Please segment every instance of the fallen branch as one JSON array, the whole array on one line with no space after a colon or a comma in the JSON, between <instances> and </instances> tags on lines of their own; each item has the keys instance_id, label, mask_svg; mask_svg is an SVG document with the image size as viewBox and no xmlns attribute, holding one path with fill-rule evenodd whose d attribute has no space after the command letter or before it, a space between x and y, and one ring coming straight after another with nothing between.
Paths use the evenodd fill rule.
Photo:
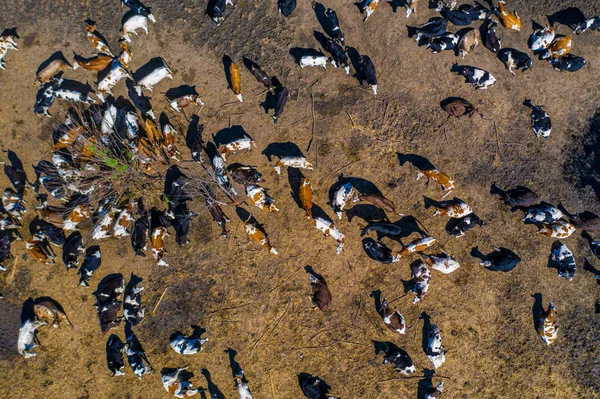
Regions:
<instances>
[{"instance_id":1,"label":"fallen branch","mask_svg":"<svg viewBox=\"0 0 600 399\"><path fill-rule=\"evenodd\" d=\"M163 298L167 291L169 287L166 287L163 292L154 308L152 312L153 317L154 316L157 309Z\"/></svg>"},{"instance_id":2,"label":"fallen branch","mask_svg":"<svg viewBox=\"0 0 600 399\"><path fill-rule=\"evenodd\" d=\"M13 264L13 268L12 268L10 277L8 282L7 285L10 285L13 280L15 274L18 257L15 257L15 260Z\"/></svg>"},{"instance_id":3,"label":"fallen branch","mask_svg":"<svg viewBox=\"0 0 600 399\"><path fill-rule=\"evenodd\" d=\"M281 316L278 319L274 325L274 326L270 331L268 335L269 336L270 335L274 332L278 325L286 314L288 310L291 303L291 297L288 302L288 304L285 310ZM267 332L268 328L259 338L255 343L250 350L251 353L257 346L261 341Z\"/></svg>"}]
</instances>

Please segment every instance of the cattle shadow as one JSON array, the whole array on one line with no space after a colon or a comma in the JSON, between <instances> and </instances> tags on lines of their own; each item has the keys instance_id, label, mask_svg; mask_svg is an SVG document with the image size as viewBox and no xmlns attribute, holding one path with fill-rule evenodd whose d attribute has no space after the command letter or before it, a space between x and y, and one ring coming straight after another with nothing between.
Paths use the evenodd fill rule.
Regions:
<instances>
[{"instance_id":1,"label":"cattle shadow","mask_svg":"<svg viewBox=\"0 0 600 399\"><path fill-rule=\"evenodd\" d=\"M26 321L33 320L35 319L35 315L34 308L35 302L30 296L23 304L20 316L21 324L25 323Z\"/></svg>"},{"instance_id":2,"label":"cattle shadow","mask_svg":"<svg viewBox=\"0 0 600 399\"><path fill-rule=\"evenodd\" d=\"M165 93L165 97L166 97L168 101L172 101L175 99L188 95L198 95L198 93L195 86L185 84L179 86L168 89Z\"/></svg>"},{"instance_id":3,"label":"cattle shadow","mask_svg":"<svg viewBox=\"0 0 600 399\"><path fill-rule=\"evenodd\" d=\"M172 205L176 206L192 199L184 190L186 184L189 178L181 171L177 165L173 165L168 168L165 174L165 179L163 193L169 202L170 211Z\"/></svg>"},{"instance_id":4,"label":"cattle shadow","mask_svg":"<svg viewBox=\"0 0 600 399\"><path fill-rule=\"evenodd\" d=\"M321 207L316 204L313 203L313 205L311 211L313 219L320 218L321 218L332 224L334 224L333 220Z\"/></svg>"},{"instance_id":5,"label":"cattle shadow","mask_svg":"<svg viewBox=\"0 0 600 399\"><path fill-rule=\"evenodd\" d=\"M1 36L13 36L18 39L20 39L20 37L17 32L17 28L16 27L14 28L5 28L0 35Z\"/></svg>"},{"instance_id":6,"label":"cattle shadow","mask_svg":"<svg viewBox=\"0 0 600 399\"><path fill-rule=\"evenodd\" d=\"M61 88L63 88L69 90L80 92L85 96L89 95L90 93L94 93L94 92L93 88L88 84L90 83L84 83L77 81L63 78L61 85L60 83Z\"/></svg>"},{"instance_id":7,"label":"cattle shadow","mask_svg":"<svg viewBox=\"0 0 600 399\"><path fill-rule=\"evenodd\" d=\"M410 280L406 280L402 279L401 280L403 287L403 293L406 294L411 291L412 291L416 284L416 279L413 277L412 272L413 268L418 267L422 261L420 260L415 260L410 264L409 268L411 271L411 278Z\"/></svg>"},{"instance_id":8,"label":"cattle shadow","mask_svg":"<svg viewBox=\"0 0 600 399\"><path fill-rule=\"evenodd\" d=\"M45 68L52 62L56 60L59 60L72 67L72 66L65 57L62 51L56 51L48 58L40 64L36 72L36 75Z\"/></svg>"},{"instance_id":9,"label":"cattle shadow","mask_svg":"<svg viewBox=\"0 0 600 399\"><path fill-rule=\"evenodd\" d=\"M230 348L227 348L224 352L228 354L229 358L230 367L232 371L232 374L233 378L234 378L242 374L242 368L239 363L235 360L235 355L236 357L237 353L234 349Z\"/></svg>"},{"instance_id":10,"label":"cattle shadow","mask_svg":"<svg viewBox=\"0 0 600 399\"><path fill-rule=\"evenodd\" d=\"M408 6L406 5L408 5L406 0L391 0L393 1L388 1L385 3L389 4L392 9L392 13L396 13L398 8L403 8Z\"/></svg>"},{"instance_id":11,"label":"cattle shadow","mask_svg":"<svg viewBox=\"0 0 600 399\"><path fill-rule=\"evenodd\" d=\"M586 19L585 15L583 13L579 8L575 7L569 7L565 9L546 16L546 18L548 21L549 25L560 24L567 26L572 29L574 29L576 25Z\"/></svg>"},{"instance_id":12,"label":"cattle shadow","mask_svg":"<svg viewBox=\"0 0 600 399\"><path fill-rule=\"evenodd\" d=\"M313 35L315 39L323 48L324 50L327 46L326 43L328 43L330 39L324 34L322 32L318 31L313 31Z\"/></svg>"},{"instance_id":13,"label":"cattle shadow","mask_svg":"<svg viewBox=\"0 0 600 399\"><path fill-rule=\"evenodd\" d=\"M586 259L584 259L583 271L584 270L589 271L597 277L600 277L600 270L596 268Z\"/></svg>"},{"instance_id":14,"label":"cattle shadow","mask_svg":"<svg viewBox=\"0 0 600 399\"><path fill-rule=\"evenodd\" d=\"M198 115L193 115L188 125L185 138L187 148L191 148L194 142L199 142L203 143L202 134L204 129L204 125L200 123L200 119Z\"/></svg>"},{"instance_id":15,"label":"cattle shadow","mask_svg":"<svg viewBox=\"0 0 600 399\"><path fill-rule=\"evenodd\" d=\"M361 64L362 57L356 48L349 46L345 48L353 68L357 72L353 75L358 81L361 86L365 80L362 74L362 62Z\"/></svg>"},{"instance_id":16,"label":"cattle shadow","mask_svg":"<svg viewBox=\"0 0 600 399\"><path fill-rule=\"evenodd\" d=\"M326 8L322 3L318 2L316 2L312 7L315 13L315 15L318 21L325 33L331 37L332 37L332 33L328 18L327 17L325 13L326 9Z\"/></svg>"},{"instance_id":17,"label":"cattle shadow","mask_svg":"<svg viewBox=\"0 0 600 399\"><path fill-rule=\"evenodd\" d=\"M435 169L435 166L426 158L422 156L415 154L407 154L397 153L397 155L400 166L403 166L407 162L411 164L420 170L426 170Z\"/></svg>"},{"instance_id":18,"label":"cattle shadow","mask_svg":"<svg viewBox=\"0 0 600 399\"><path fill-rule=\"evenodd\" d=\"M377 290L372 291L370 295L373 298L374 302L375 309L378 314L380 314L382 308L381 297L381 292L378 288Z\"/></svg>"},{"instance_id":19,"label":"cattle shadow","mask_svg":"<svg viewBox=\"0 0 600 399\"><path fill-rule=\"evenodd\" d=\"M196 325L192 325L191 327L192 329L192 333L188 335L185 334L181 331L176 331L171 334L169 338L169 341L171 341L177 337L181 335L193 340L194 339L199 339L207 330L203 328ZM127 288L126 291L127 293Z\"/></svg>"},{"instance_id":20,"label":"cattle shadow","mask_svg":"<svg viewBox=\"0 0 600 399\"><path fill-rule=\"evenodd\" d=\"M225 395L224 395L218 387L213 381L210 373L208 369L204 368L203 367L200 371L202 375L203 375L207 382L207 388L208 392L211 397L211 399L226 399Z\"/></svg>"},{"instance_id":21,"label":"cattle shadow","mask_svg":"<svg viewBox=\"0 0 600 399\"><path fill-rule=\"evenodd\" d=\"M549 256L548 255L547 267L550 269L554 269L558 270L560 269L560 265L557 261L552 258L552 254L553 254L555 250L561 246L561 242L559 240L555 240L557 241L554 241L551 247L551 252Z\"/></svg>"},{"instance_id":22,"label":"cattle shadow","mask_svg":"<svg viewBox=\"0 0 600 399\"><path fill-rule=\"evenodd\" d=\"M541 315L544 309L543 308L543 304L542 300L543 298L541 293L535 293L531 296L534 298L534 302L532 306L532 316L534 328L535 329L537 330L537 327L539 323Z\"/></svg>"},{"instance_id":23,"label":"cattle shadow","mask_svg":"<svg viewBox=\"0 0 600 399\"><path fill-rule=\"evenodd\" d=\"M425 399L427 395L434 386L433 382L433 378L435 375L435 370L424 368L423 371L423 377L419 380L417 390L417 399Z\"/></svg>"},{"instance_id":24,"label":"cattle shadow","mask_svg":"<svg viewBox=\"0 0 600 399\"><path fill-rule=\"evenodd\" d=\"M212 138L214 143L218 148L220 145L224 145L243 138L248 138L252 139L241 125L233 125L230 127L219 130Z\"/></svg>"},{"instance_id":25,"label":"cattle shadow","mask_svg":"<svg viewBox=\"0 0 600 399\"><path fill-rule=\"evenodd\" d=\"M137 109L146 114L152 110L152 106L150 100L150 98L144 95L143 92L138 92L136 88L137 87L135 83L131 78L126 78L125 84L128 90L128 95L130 99L133 103Z\"/></svg>"},{"instance_id":26,"label":"cattle shadow","mask_svg":"<svg viewBox=\"0 0 600 399\"><path fill-rule=\"evenodd\" d=\"M284 87L277 77L272 77L271 79L274 89L274 90L267 92L265 99L262 103L259 104L264 110L267 115L271 109L276 111L277 107L278 94Z\"/></svg>"},{"instance_id":27,"label":"cattle shadow","mask_svg":"<svg viewBox=\"0 0 600 399\"><path fill-rule=\"evenodd\" d=\"M299 168L288 167L287 170L288 182L290 186L291 190L291 195L293 199L299 208L303 209L303 206L299 196L299 192L302 180L303 180L304 176Z\"/></svg>"},{"instance_id":28,"label":"cattle shadow","mask_svg":"<svg viewBox=\"0 0 600 399\"><path fill-rule=\"evenodd\" d=\"M327 395L331 389L331 386L326 383L322 378L316 377L308 373L302 372L297 375L298 383L301 388L306 384L311 385L308 381L313 381L317 382L321 396L318 397L322 398L334 398Z\"/></svg>"},{"instance_id":29,"label":"cattle shadow","mask_svg":"<svg viewBox=\"0 0 600 399\"><path fill-rule=\"evenodd\" d=\"M5 152L7 152L7 156L9 161L10 162L12 167L18 170L23 171L24 171L24 168L23 163L16 153L16 152L13 151L9 149Z\"/></svg>"},{"instance_id":30,"label":"cattle shadow","mask_svg":"<svg viewBox=\"0 0 600 399\"><path fill-rule=\"evenodd\" d=\"M271 162L273 156L280 158L289 156L294 157L305 157L300 149L295 143L289 142L280 142L278 143L270 143L261 153Z\"/></svg>"},{"instance_id":31,"label":"cattle shadow","mask_svg":"<svg viewBox=\"0 0 600 399\"><path fill-rule=\"evenodd\" d=\"M419 318L423 320L424 323L422 329L422 348L425 354L426 352L427 354L428 342L428 337L429 333L433 330L433 325L431 321L431 316L425 312L422 312L419 316Z\"/></svg>"},{"instance_id":32,"label":"cattle shadow","mask_svg":"<svg viewBox=\"0 0 600 399\"><path fill-rule=\"evenodd\" d=\"M374 349L375 355L380 355L378 354L383 353L386 357L390 355L395 353L399 353L403 352L397 345L391 342L387 341L378 341L372 340L372 342Z\"/></svg>"},{"instance_id":33,"label":"cattle shadow","mask_svg":"<svg viewBox=\"0 0 600 399\"><path fill-rule=\"evenodd\" d=\"M400 239L408 237L414 233L418 234L422 237L427 237L427 232L423 231L415 217L411 215L407 215L396 221L392 223L397 226L401 229L401 233L396 236L389 236L389 238L393 239L402 244Z\"/></svg>"},{"instance_id":34,"label":"cattle shadow","mask_svg":"<svg viewBox=\"0 0 600 399\"><path fill-rule=\"evenodd\" d=\"M18 331L21 324L20 321L22 310L17 304L3 299L0 303L0 319L3 321L0 324L0 336L2 336L2 340L0 340L0 360L7 361L20 357L17 350L16 350L18 342Z\"/></svg>"},{"instance_id":35,"label":"cattle shadow","mask_svg":"<svg viewBox=\"0 0 600 399\"><path fill-rule=\"evenodd\" d=\"M483 261L486 259L486 255L481 252L478 247L473 247L470 252L470 256L471 256L480 260Z\"/></svg>"},{"instance_id":36,"label":"cattle shadow","mask_svg":"<svg viewBox=\"0 0 600 399\"><path fill-rule=\"evenodd\" d=\"M305 56L313 56L318 57L326 55L321 51L316 49L310 48L306 48L294 47L289 50L290 54L294 60L297 64L300 64L300 59Z\"/></svg>"},{"instance_id":37,"label":"cattle shadow","mask_svg":"<svg viewBox=\"0 0 600 399\"><path fill-rule=\"evenodd\" d=\"M305 272L310 275L316 278L320 281L325 281L324 277L320 274L315 271L312 266L308 265L307 264L304 268Z\"/></svg>"},{"instance_id":38,"label":"cattle shadow","mask_svg":"<svg viewBox=\"0 0 600 399\"><path fill-rule=\"evenodd\" d=\"M147 63L143 65L133 73L134 80L139 81L146 76L156 69L167 65L162 57L155 57L150 59Z\"/></svg>"},{"instance_id":39,"label":"cattle shadow","mask_svg":"<svg viewBox=\"0 0 600 399\"><path fill-rule=\"evenodd\" d=\"M127 296L137 285L143 281L143 279L132 272L130 276L130 279L125 289L125 296Z\"/></svg>"},{"instance_id":40,"label":"cattle shadow","mask_svg":"<svg viewBox=\"0 0 600 399\"><path fill-rule=\"evenodd\" d=\"M224 72L225 77L227 82L228 88L231 88L232 83L230 69L233 62L230 56L226 55L223 55L222 60L222 61Z\"/></svg>"},{"instance_id":41,"label":"cattle shadow","mask_svg":"<svg viewBox=\"0 0 600 399\"><path fill-rule=\"evenodd\" d=\"M389 222L387 215L384 210L374 205L368 204L358 204L353 206L349 209L345 211L347 217L349 222L352 222L355 217L362 219L367 223L382 222Z\"/></svg>"}]
</instances>

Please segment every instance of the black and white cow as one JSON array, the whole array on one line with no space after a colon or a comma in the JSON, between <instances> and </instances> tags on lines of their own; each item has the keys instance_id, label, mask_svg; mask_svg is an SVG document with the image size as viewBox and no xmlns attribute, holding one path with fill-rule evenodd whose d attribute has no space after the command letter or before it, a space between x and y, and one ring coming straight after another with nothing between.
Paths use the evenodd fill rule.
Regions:
<instances>
[{"instance_id":1,"label":"black and white cow","mask_svg":"<svg viewBox=\"0 0 600 399\"><path fill-rule=\"evenodd\" d=\"M523 104L523 105L528 107L532 109L531 116L531 121L534 132L536 137L540 137L546 138L550 136L552 128L552 124L549 115L545 112L541 106L534 106L530 100L526 99Z\"/></svg>"}]
</instances>

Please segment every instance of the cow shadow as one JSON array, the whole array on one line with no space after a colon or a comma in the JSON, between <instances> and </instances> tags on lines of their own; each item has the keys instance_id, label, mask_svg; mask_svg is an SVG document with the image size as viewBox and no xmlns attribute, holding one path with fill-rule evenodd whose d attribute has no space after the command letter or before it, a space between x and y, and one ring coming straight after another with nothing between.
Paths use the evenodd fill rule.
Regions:
<instances>
[{"instance_id":1,"label":"cow shadow","mask_svg":"<svg viewBox=\"0 0 600 399\"><path fill-rule=\"evenodd\" d=\"M426 232L422 230L418 223L416 218L411 215L407 215L396 221L392 223L397 226L401 229L401 233L396 236L390 236L388 237L402 244L401 239L406 238L415 233L419 234L422 238L427 236Z\"/></svg>"},{"instance_id":2,"label":"cow shadow","mask_svg":"<svg viewBox=\"0 0 600 399\"><path fill-rule=\"evenodd\" d=\"M390 222L384 210L374 205L368 204L358 204L353 206L349 209L345 211L347 218L350 223L356 217L363 219L366 223L383 222Z\"/></svg>"},{"instance_id":3,"label":"cow shadow","mask_svg":"<svg viewBox=\"0 0 600 399\"><path fill-rule=\"evenodd\" d=\"M431 321L431 316L425 312L422 312L419 316L419 318L423 320L424 322L422 329L422 348L425 354L426 352L427 354L428 342L428 337L429 333L433 330L433 325Z\"/></svg>"},{"instance_id":4,"label":"cow shadow","mask_svg":"<svg viewBox=\"0 0 600 399\"><path fill-rule=\"evenodd\" d=\"M198 95L198 93L195 86L185 84L179 86L168 89L165 93L165 96L169 102L170 101L188 95Z\"/></svg>"},{"instance_id":5,"label":"cow shadow","mask_svg":"<svg viewBox=\"0 0 600 399\"><path fill-rule=\"evenodd\" d=\"M223 55L222 60L223 67L224 71L224 74L227 82L228 88L231 88L231 76L230 69L233 62L229 55Z\"/></svg>"},{"instance_id":6,"label":"cow shadow","mask_svg":"<svg viewBox=\"0 0 600 399\"><path fill-rule=\"evenodd\" d=\"M228 354L229 358L230 367L232 371L232 375L233 377L234 378L242 374L242 368L239 363L235 360L235 355L236 357L237 353L234 349L230 348L227 348L224 352Z\"/></svg>"},{"instance_id":7,"label":"cow shadow","mask_svg":"<svg viewBox=\"0 0 600 399\"><path fill-rule=\"evenodd\" d=\"M470 252L470 256L471 256L480 260L483 261L486 259L486 255L481 252L478 247L473 247Z\"/></svg>"},{"instance_id":8,"label":"cow shadow","mask_svg":"<svg viewBox=\"0 0 600 399\"><path fill-rule=\"evenodd\" d=\"M192 325L191 327L192 329L192 333L187 337L190 339L199 339L207 330L204 328L200 327L196 325ZM176 338L177 336L182 335L187 336L181 331L175 331L169 338L170 341ZM127 288L126 291L127 293Z\"/></svg>"},{"instance_id":9,"label":"cow shadow","mask_svg":"<svg viewBox=\"0 0 600 399\"><path fill-rule=\"evenodd\" d=\"M393 1L388 1L387 4L389 4L392 9L392 13L396 13L398 8L403 8L407 6L408 5L406 0L391 0Z\"/></svg>"},{"instance_id":10,"label":"cow shadow","mask_svg":"<svg viewBox=\"0 0 600 399\"><path fill-rule=\"evenodd\" d=\"M316 17L323 30L325 31L327 35L332 36L332 32L330 28L331 28L327 17L325 14L326 8L322 3L318 2L317 2L313 5L313 9Z\"/></svg>"},{"instance_id":11,"label":"cow shadow","mask_svg":"<svg viewBox=\"0 0 600 399\"><path fill-rule=\"evenodd\" d=\"M574 29L576 25L586 19L585 15L583 13L579 8L575 7L569 7L565 9L546 16L548 21L549 25L560 24L567 26L572 29Z\"/></svg>"},{"instance_id":12,"label":"cow shadow","mask_svg":"<svg viewBox=\"0 0 600 399\"><path fill-rule=\"evenodd\" d=\"M224 395L218 387L213 381L210 373L208 369L204 368L200 370L201 374L203 375L207 382L207 388L208 392L211 397L211 399L226 399L225 395Z\"/></svg>"},{"instance_id":13,"label":"cow shadow","mask_svg":"<svg viewBox=\"0 0 600 399\"><path fill-rule=\"evenodd\" d=\"M334 222L332 218L319 206L318 205L313 203L313 206L311 210L312 215L313 219L320 218L321 218L328 222L332 224L334 224Z\"/></svg>"},{"instance_id":14,"label":"cow shadow","mask_svg":"<svg viewBox=\"0 0 600 399\"><path fill-rule=\"evenodd\" d=\"M0 36L13 36L18 39L20 39L20 37L17 32L17 28L16 27L14 28L5 28L2 32Z\"/></svg>"},{"instance_id":15,"label":"cow shadow","mask_svg":"<svg viewBox=\"0 0 600 399\"><path fill-rule=\"evenodd\" d=\"M423 377L419 380L418 384L417 393L417 399L424 399L431 389L434 388L433 382L433 378L435 375L435 370L425 368L423 371Z\"/></svg>"},{"instance_id":16,"label":"cow shadow","mask_svg":"<svg viewBox=\"0 0 600 399\"><path fill-rule=\"evenodd\" d=\"M186 131L185 141L188 148L191 148L192 144L198 140L203 143L202 134L204 129L204 125L200 123L200 119L198 115L193 115L191 118Z\"/></svg>"},{"instance_id":17,"label":"cow shadow","mask_svg":"<svg viewBox=\"0 0 600 399\"><path fill-rule=\"evenodd\" d=\"M330 40L326 35L321 32L317 31L313 31L313 35L317 42L325 49L326 47L326 43Z\"/></svg>"},{"instance_id":18,"label":"cow shadow","mask_svg":"<svg viewBox=\"0 0 600 399\"><path fill-rule=\"evenodd\" d=\"M324 277L320 274L315 271L312 266L308 265L307 264L304 268L305 272L308 274L313 276L321 281L325 281Z\"/></svg>"},{"instance_id":19,"label":"cow shadow","mask_svg":"<svg viewBox=\"0 0 600 399\"><path fill-rule=\"evenodd\" d=\"M277 77L272 77L271 79L274 89L273 91L268 91L266 95L265 99L260 105L264 110L266 115L271 110L276 110L277 106L277 96L279 92L284 88L282 84Z\"/></svg>"},{"instance_id":20,"label":"cow shadow","mask_svg":"<svg viewBox=\"0 0 600 399\"><path fill-rule=\"evenodd\" d=\"M331 389L331 386L329 385L321 378L316 377L308 373L302 372L297 375L298 383L302 388L302 384L305 381L314 378L316 379L321 395L323 395L319 397L326 398L334 398L332 397L327 395Z\"/></svg>"},{"instance_id":21,"label":"cow shadow","mask_svg":"<svg viewBox=\"0 0 600 399\"><path fill-rule=\"evenodd\" d=\"M297 64L300 64L300 59L305 56L316 56L314 57L324 56L323 52L319 50L311 48L308 48L292 47L289 52L292 57Z\"/></svg>"},{"instance_id":22,"label":"cow shadow","mask_svg":"<svg viewBox=\"0 0 600 399\"><path fill-rule=\"evenodd\" d=\"M143 279L132 272L128 283L126 286L125 291L125 295L126 295L132 291L137 285L143 281Z\"/></svg>"},{"instance_id":23,"label":"cow shadow","mask_svg":"<svg viewBox=\"0 0 600 399\"><path fill-rule=\"evenodd\" d=\"M287 170L288 180L291 190L291 195L293 199L299 208L303 209L302 203L299 196L299 192L301 183L304 177L302 173L299 168L288 167Z\"/></svg>"},{"instance_id":24,"label":"cow shadow","mask_svg":"<svg viewBox=\"0 0 600 399\"><path fill-rule=\"evenodd\" d=\"M167 66L163 58L161 57L155 57L150 59L147 63L143 65L133 73L134 80L139 81L150 73L154 70L160 67Z\"/></svg>"},{"instance_id":25,"label":"cow shadow","mask_svg":"<svg viewBox=\"0 0 600 399\"><path fill-rule=\"evenodd\" d=\"M397 155L400 166L403 166L407 162L411 164L420 170L426 170L435 169L435 166L426 158L422 156L415 154L405 154L397 153Z\"/></svg>"},{"instance_id":26,"label":"cow shadow","mask_svg":"<svg viewBox=\"0 0 600 399\"><path fill-rule=\"evenodd\" d=\"M371 292L370 296L373 298L374 302L375 309L378 314L380 314L382 308L381 297L381 291L379 290L375 290Z\"/></svg>"},{"instance_id":27,"label":"cow shadow","mask_svg":"<svg viewBox=\"0 0 600 399\"><path fill-rule=\"evenodd\" d=\"M278 143L271 143L263 150L261 154L265 155L270 163L273 156L280 158L289 156L294 157L305 157L300 149L295 143L289 142L282 142Z\"/></svg>"},{"instance_id":28,"label":"cow shadow","mask_svg":"<svg viewBox=\"0 0 600 399\"><path fill-rule=\"evenodd\" d=\"M543 304L542 300L543 298L541 293L536 293L531 296L534 298L534 302L532 306L532 316L534 328L537 330L537 327L539 323L541 315L544 309L543 308Z\"/></svg>"},{"instance_id":29,"label":"cow shadow","mask_svg":"<svg viewBox=\"0 0 600 399\"><path fill-rule=\"evenodd\" d=\"M354 70L357 71L353 76L358 80L361 86L365 80L361 73L362 69L362 65L361 61L362 57L356 48L350 46L346 46L346 50L351 63Z\"/></svg>"},{"instance_id":30,"label":"cow shadow","mask_svg":"<svg viewBox=\"0 0 600 399\"><path fill-rule=\"evenodd\" d=\"M80 92L85 96L89 95L90 93L94 93L94 92L93 88L88 84L90 83L84 83L77 81L63 78L61 85L61 89L62 88L69 90Z\"/></svg>"},{"instance_id":31,"label":"cow shadow","mask_svg":"<svg viewBox=\"0 0 600 399\"><path fill-rule=\"evenodd\" d=\"M213 135L213 140L214 144L218 147L221 145L227 144L240 139L244 138L248 138L252 139L241 125L233 125L233 126L219 130L216 134Z\"/></svg>"},{"instance_id":32,"label":"cow shadow","mask_svg":"<svg viewBox=\"0 0 600 399\"><path fill-rule=\"evenodd\" d=\"M413 268L418 266L421 262L421 260L416 260L411 263L409 268L411 271L411 279L409 280L405 280L401 279L401 280L403 287L403 293L406 294L411 291L412 291L416 284L416 281L414 277L412 277L412 272Z\"/></svg>"},{"instance_id":33,"label":"cow shadow","mask_svg":"<svg viewBox=\"0 0 600 399\"><path fill-rule=\"evenodd\" d=\"M382 353L386 356L387 356L394 353L398 353L402 351L397 345L391 342L387 341L378 341L372 340L373 348L374 346L375 355L380 355L378 354Z\"/></svg>"},{"instance_id":34,"label":"cow shadow","mask_svg":"<svg viewBox=\"0 0 600 399\"><path fill-rule=\"evenodd\" d=\"M36 74L37 74L45 68L52 62L56 60L59 60L72 67L72 66L65 57L62 51L56 51L48 58L40 64L36 72Z\"/></svg>"},{"instance_id":35,"label":"cow shadow","mask_svg":"<svg viewBox=\"0 0 600 399\"><path fill-rule=\"evenodd\" d=\"M30 296L23 304L20 317L21 321L21 325L22 324L27 321L32 320L35 318L35 314L34 309L35 302Z\"/></svg>"},{"instance_id":36,"label":"cow shadow","mask_svg":"<svg viewBox=\"0 0 600 399\"><path fill-rule=\"evenodd\" d=\"M584 270L589 271L589 272L594 274L594 276L600 276L600 270L596 268L586 259L584 259L583 271Z\"/></svg>"},{"instance_id":37,"label":"cow shadow","mask_svg":"<svg viewBox=\"0 0 600 399\"><path fill-rule=\"evenodd\" d=\"M18 170L23 171L24 171L24 168L23 163L16 153L16 152L13 151L9 149L7 151L7 155L8 159L11 164L12 167Z\"/></svg>"},{"instance_id":38,"label":"cow shadow","mask_svg":"<svg viewBox=\"0 0 600 399\"><path fill-rule=\"evenodd\" d=\"M551 247L551 252L549 256L548 257L547 267L550 269L554 269L559 270L560 266L560 265L557 261L552 258L552 254L556 249L560 247L561 243L559 240L555 240L557 241L554 241Z\"/></svg>"}]
</instances>

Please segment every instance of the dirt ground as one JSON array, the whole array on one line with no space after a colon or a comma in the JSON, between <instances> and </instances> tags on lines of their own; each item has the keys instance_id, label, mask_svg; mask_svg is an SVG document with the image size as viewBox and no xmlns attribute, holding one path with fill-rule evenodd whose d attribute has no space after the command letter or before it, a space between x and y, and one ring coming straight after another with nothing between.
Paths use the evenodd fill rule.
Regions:
<instances>
[{"instance_id":1,"label":"dirt ground","mask_svg":"<svg viewBox=\"0 0 600 399\"><path fill-rule=\"evenodd\" d=\"M563 241L576 255L578 270L572 282L559 278L547 265L553 239L543 237L489 193L492 181L502 187L525 184L550 203L562 202L569 210L600 212L598 181L592 172L600 163L598 114L599 32L590 32L574 37L573 54L585 57L589 64L577 73L558 73L546 62L535 59L531 70L513 77L493 55L481 45L462 62L450 52L432 54L407 37L403 7L396 12L383 0L367 23L351 1L330 0L324 5L336 9L348 45L371 57L377 69L379 92L377 97L341 69L298 68L289 52L292 47L319 48L312 31L323 31L309 2L302 0L288 20L278 15L275 0L239 1L219 28L204 13L206 1L146 0L157 20L148 33L133 38L133 71L155 56L162 56L174 70L174 80L161 82L152 93L152 104L158 112L167 108L161 92L181 84L195 85L206 104L200 114L207 138L230 125L241 125L256 142L258 148L228 157L228 161L257 165L281 211L273 215L245 205L265 228L280 255L276 256L249 242L233 205L224 207L232 234L227 240L198 200L190 207L200 214L193 222L188 246L178 247L172 236L167 242L169 268L158 268L151 258L134 257L128 240L108 239L100 243L104 260L87 288L77 286L78 276L61 265L47 266L34 263L25 253L23 241L12 244L16 262L11 261L0 288L4 298L0 303L0 393L15 398L167 398L158 374L162 368L189 365L194 385L208 388L220 398L237 398L230 363L232 357L244 370L255 398L302 398L296 376L302 372L317 375L333 387L332 393L342 398L420 398L429 381L418 378L401 379L374 349L374 342L391 342L408 351L417 368L416 376L431 375L431 364L422 350L421 323L403 337L389 333L378 316L369 293L378 289L390 300L401 296L415 256L387 266L368 259L361 246L360 228L367 224L358 209L335 222L347 238L344 254L335 255L335 242L309 225L291 195L289 180L295 183L293 171L276 175L263 150L273 143L295 143L316 167L302 173L312 179L314 202L333 218L327 193L340 174L369 180L394 202L401 213L415 216L451 255L461 262L461 268L448 276L434 271L429 294L421 304L411 305L411 294L393 303L411 324L423 310L441 330L448 358L432 379L435 385L443 375L447 398L600 398L600 368L597 345L600 338L600 321L596 308L600 292L593 275L582 268L585 257L599 269L600 264L578 233ZM91 16L115 49L123 12L117 0L77 1L3 0L0 28L18 28L20 50L7 53L7 70L0 72L0 147L18 152L33 180L31 164L50 157L50 119L36 117L32 112L36 91L33 85L37 66L58 50L71 60L73 52L89 57L92 53L83 28L83 20ZM112 272L143 277L143 299L149 317L135 329L155 371L140 381L128 368L125 376L111 378L105 359L106 336L100 332L92 293L100 280ZM409 164L400 167L396 153L420 154L457 180L456 196L468 202L486 223L457 240L444 232L445 218L433 218L422 197L441 198L440 186L415 180L417 170ZM278 76L290 90L290 99L277 126L262 110L263 89L246 70L242 70L243 103L237 103L226 83L222 60L226 54L240 65L243 55L256 60L268 73ZM22 304L29 298L50 296L62 304L76 328L40 328L38 356L24 361L15 350ZM539 0L509 2L508 9L517 9L525 24L521 33L498 29L503 45L526 51L531 19L545 24L545 16L570 7L579 7L587 17L600 14L600 2ZM544 308L552 300L558 311L559 336L553 346L546 346L536 333L533 321L534 294L540 294ZM486 253L501 245L515 250L523 260L511 274L486 271L470 253L474 246ZM206 328L209 342L199 355L181 356L169 348L168 337L176 330L190 332L193 324ZM449 96L461 96L474 103L486 117L454 120L438 131L434 129L446 119L439 102ZM325 276L333 295L333 307L326 314L312 308L306 264ZM456 62L489 70L499 82L488 90L474 91L449 69ZM552 117L553 131L549 139L535 138L529 122L530 111L521 104L526 97L543 106ZM423 0L410 24L422 23L435 14ZM92 72L68 70L66 78L96 83ZM59 100L50 111L57 114L67 106ZM151 313L164 289L168 288L155 314ZM177 115L181 132L185 132L185 117ZM556 25L559 33L570 33L568 26ZM398 251L401 245L386 239L386 244ZM123 83L114 94L127 95ZM112 331L124 339L122 327Z\"/></svg>"}]
</instances>

